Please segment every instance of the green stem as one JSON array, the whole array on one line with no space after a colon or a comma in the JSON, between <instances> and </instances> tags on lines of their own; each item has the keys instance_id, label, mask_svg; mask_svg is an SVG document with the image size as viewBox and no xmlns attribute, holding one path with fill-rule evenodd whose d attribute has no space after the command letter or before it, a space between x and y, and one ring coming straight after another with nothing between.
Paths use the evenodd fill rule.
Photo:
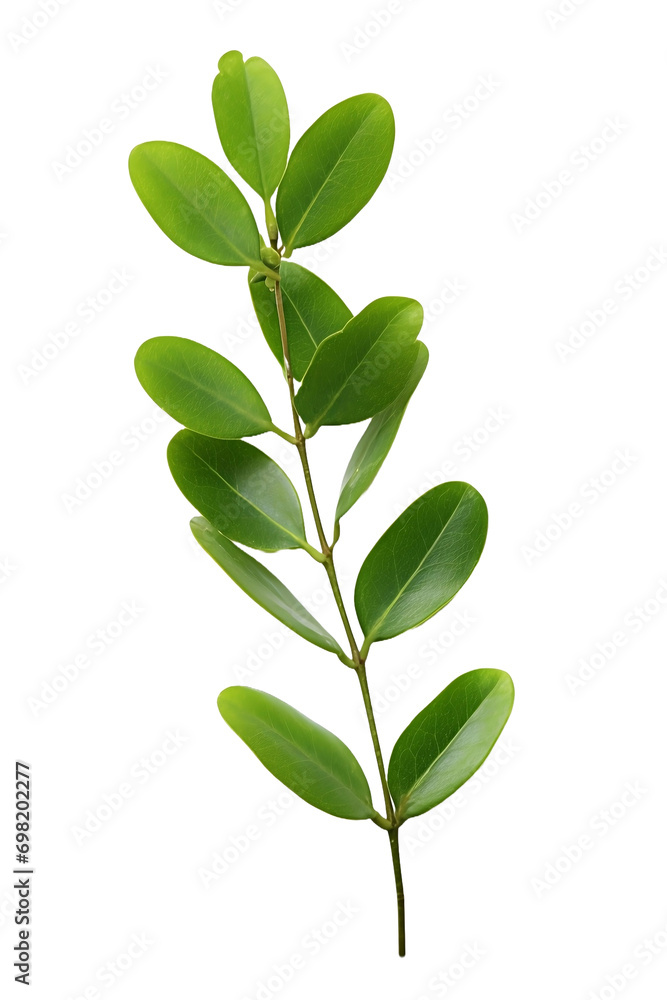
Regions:
<instances>
[{"instance_id":1,"label":"green stem","mask_svg":"<svg viewBox=\"0 0 667 1000\"><path fill-rule=\"evenodd\" d=\"M360 661L356 669L360 684L377 763L381 781L388 821L394 825L396 821L393 805L387 781L385 768L368 686L365 665L364 661Z\"/></svg>"},{"instance_id":2,"label":"green stem","mask_svg":"<svg viewBox=\"0 0 667 1000\"><path fill-rule=\"evenodd\" d=\"M303 434L295 403L294 381L291 366L284 311L280 281L278 279L275 289L275 294L284 363L284 371L288 385L295 432L296 441L303 440Z\"/></svg>"},{"instance_id":3,"label":"green stem","mask_svg":"<svg viewBox=\"0 0 667 1000\"><path fill-rule=\"evenodd\" d=\"M348 664L354 668L359 679L382 787L386 811L386 820L378 815L372 817L377 824L388 831L392 852L398 907L399 941L399 956L405 955L405 934L404 899L398 842L398 826L391 797L368 686L365 664L365 652L370 643L363 644L364 654L360 653L345 607L335 568L331 546L327 542L319 511L311 476L304 433L296 407L293 375L291 365L281 288L279 279L275 287L276 303L286 379L288 384L295 431L294 441L299 454L311 508L321 548L322 559L351 649L352 661ZM334 539L334 544L340 533L336 529ZM277 241L272 240L272 246L277 249Z\"/></svg>"},{"instance_id":4,"label":"green stem","mask_svg":"<svg viewBox=\"0 0 667 1000\"><path fill-rule=\"evenodd\" d=\"M319 540L324 564L350 646L354 663L359 663L359 651L344 604L337 577L331 549L326 538L314 490L303 431L295 403L294 381L291 366L284 311L280 282L277 281L275 291L277 310L286 377L288 384L295 431L294 441L300 458L310 504Z\"/></svg>"},{"instance_id":5,"label":"green stem","mask_svg":"<svg viewBox=\"0 0 667 1000\"><path fill-rule=\"evenodd\" d=\"M305 441L302 434L297 436L296 445L299 454L309 499L323 556L328 559L331 554L331 550L327 542L322 523L315 495L308 459Z\"/></svg>"},{"instance_id":6,"label":"green stem","mask_svg":"<svg viewBox=\"0 0 667 1000\"><path fill-rule=\"evenodd\" d=\"M400 957L405 957L405 907L399 848L399 831L397 827L388 832L390 842L395 878L397 900L398 922L398 952Z\"/></svg>"}]
</instances>

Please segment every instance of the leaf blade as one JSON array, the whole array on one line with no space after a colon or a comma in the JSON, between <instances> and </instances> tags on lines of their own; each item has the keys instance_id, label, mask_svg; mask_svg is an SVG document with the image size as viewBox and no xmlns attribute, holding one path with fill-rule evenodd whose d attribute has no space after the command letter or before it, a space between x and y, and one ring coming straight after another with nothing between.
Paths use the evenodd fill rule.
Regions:
<instances>
[{"instance_id":1,"label":"leaf blade","mask_svg":"<svg viewBox=\"0 0 667 1000\"><path fill-rule=\"evenodd\" d=\"M275 777L310 804L331 815L349 819L366 819L374 815L370 792L364 773L351 751L333 734L274 696L254 689L238 686L225 689L218 698L218 706L222 717Z\"/></svg>"},{"instance_id":2,"label":"leaf blade","mask_svg":"<svg viewBox=\"0 0 667 1000\"><path fill-rule=\"evenodd\" d=\"M300 502L292 483L280 467L262 451L243 441L210 438L183 429L168 443L167 458L172 475L182 493L215 528L227 537L253 548L270 551L307 546Z\"/></svg>"},{"instance_id":3,"label":"leaf blade","mask_svg":"<svg viewBox=\"0 0 667 1000\"><path fill-rule=\"evenodd\" d=\"M278 620L311 643L337 655L343 652L338 643L283 584L264 566L215 529L204 517L191 519L191 530L199 544L244 592Z\"/></svg>"},{"instance_id":4,"label":"leaf blade","mask_svg":"<svg viewBox=\"0 0 667 1000\"><path fill-rule=\"evenodd\" d=\"M243 179L262 197L265 203L269 201L284 173L289 149L290 131L287 103L281 82L272 67L259 57L251 57L244 63L241 52L231 51L224 54L219 61L219 72L213 82L212 99L217 129L224 152L232 165Z\"/></svg>"},{"instance_id":5,"label":"leaf blade","mask_svg":"<svg viewBox=\"0 0 667 1000\"><path fill-rule=\"evenodd\" d=\"M280 278L292 372L297 381L302 380L319 344L330 335L342 329L352 317L352 313L332 288L314 273L293 262L283 261L280 267ZM249 285L256 316L265 338L277 360L282 364L282 347L274 294L269 291L264 282Z\"/></svg>"},{"instance_id":6,"label":"leaf blade","mask_svg":"<svg viewBox=\"0 0 667 1000\"><path fill-rule=\"evenodd\" d=\"M272 428L270 414L260 395L247 377L227 359L205 346L189 339L177 337L156 337L142 343L135 357L135 369L141 385L152 399L171 416L189 429L206 436L218 438L239 438L264 433Z\"/></svg>"},{"instance_id":7,"label":"leaf blade","mask_svg":"<svg viewBox=\"0 0 667 1000\"><path fill-rule=\"evenodd\" d=\"M451 482L434 487L416 500L398 517L370 551L360 570L355 588L355 608L366 638L364 646L368 648L372 642L390 638L422 623L451 601L471 574L479 559L485 543L488 524L488 514L485 502L479 493L467 483Z\"/></svg>"},{"instance_id":8,"label":"leaf blade","mask_svg":"<svg viewBox=\"0 0 667 1000\"><path fill-rule=\"evenodd\" d=\"M373 301L347 323L343 330L330 336L318 346L296 397L297 410L308 425L308 437L321 426L357 422L373 416L391 404L402 391L410 377L418 352L416 339L423 321L423 309L416 300L398 296L387 296Z\"/></svg>"},{"instance_id":9,"label":"leaf blade","mask_svg":"<svg viewBox=\"0 0 667 1000\"><path fill-rule=\"evenodd\" d=\"M490 753L510 715L514 699L514 687L510 676L502 670L481 669L471 671L457 678L417 715L399 737L391 755L388 771L388 784L401 821L424 813L451 795L475 773Z\"/></svg>"},{"instance_id":10,"label":"leaf blade","mask_svg":"<svg viewBox=\"0 0 667 1000\"><path fill-rule=\"evenodd\" d=\"M288 254L294 249L322 241L335 233L350 221L372 197L387 169L392 152L395 132L393 114L388 103L377 94L361 94L347 99L328 110L307 130L294 147L278 190L276 206L279 228Z\"/></svg>"},{"instance_id":11,"label":"leaf blade","mask_svg":"<svg viewBox=\"0 0 667 1000\"><path fill-rule=\"evenodd\" d=\"M211 160L186 146L166 141L150 141L134 147L129 156L129 171L134 188L150 215L170 240L190 254L213 263L232 266L245 265L261 268L259 233L252 211L243 195L230 178Z\"/></svg>"},{"instance_id":12,"label":"leaf blade","mask_svg":"<svg viewBox=\"0 0 667 1000\"><path fill-rule=\"evenodd\" d=\"M371 485L385 460L394 441L411 397L423 375L428 361L428 350L425 344L419 342L417 355L410 378L403 391L389 407L374 416L355 449L344 474L334 520L338 522L351 508Z\"/></svg>"}]
</instances>

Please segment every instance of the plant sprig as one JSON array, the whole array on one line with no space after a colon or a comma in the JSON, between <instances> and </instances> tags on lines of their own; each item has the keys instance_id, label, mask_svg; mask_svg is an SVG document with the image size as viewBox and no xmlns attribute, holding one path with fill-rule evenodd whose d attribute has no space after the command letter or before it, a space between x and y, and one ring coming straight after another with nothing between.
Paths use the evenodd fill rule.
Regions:
<instances>
[{"instance_id":1,"label":"plant sprig","mask_svg":"<svg viewBox=\"0 0 667 1000\"><path fill-rule=\"evenodd\" d=\"M372 645L424 623L453 599L477 565L487 534L487 508L478 491L464 482L441 483L418 498L390 526L366 555L355 585L354 606L364 639L358 643L337 577L334 554L344 516L371 485L390 450L411 397L427 367L428 351L418 337L424 313L416 300L393 295L374 300L355 316L323 279L288 259L296 249L325 240L346 225L369 201L386 173L394 143L394 118L389 104L375 93L353 96L326 111L301 137L291 152L288 107L280 80L265 60L230 51L221 58L212 94L217 129L228 161L262 200L268 241L263 240L249 203L231 178L210 160L187 147L171 142L146 142L131 150L129 165L132 182L145 207L164 233L183 250L212 263L248 267L249 292L266 342L284 370L294 429L279 429L249 378L228 360L201 344L181 337L155 337L141 346L134 361L138 379L153 400L185 427L169 442L168 461L176 483L201 516L190 522L195 539L239 587L269 613L311 643L333 654L358 676L383 793L384 812L375 809L368 782L354 754L335 735L270 694L238 685L223 690L217 700L222 717L273 774L304 800L335 817L371 820L389 834L397 894L399 954L405 955L405 910L398 837L401 824L441 803L471 777L488 756L511 712L515 692L509 675L498 669L475 669L455 679L417 715L400 736L385 767L368 685L367 661ZM266 552L300 548L325 568L350 652L322 626L274 574L239 545ZM331 533L323 525L309 465L308 444L321 426L369 421L345 471ZM297 448L318 543L307 540L299 495L285 472L264 452L243 439L272 432Z\"/></svg>"}]
</instances>

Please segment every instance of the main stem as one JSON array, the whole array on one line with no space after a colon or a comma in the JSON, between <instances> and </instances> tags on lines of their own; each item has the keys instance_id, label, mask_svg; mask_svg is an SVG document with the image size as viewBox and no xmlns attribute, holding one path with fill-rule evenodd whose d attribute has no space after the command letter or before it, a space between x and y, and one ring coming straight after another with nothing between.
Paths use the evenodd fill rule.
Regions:
<instances>
[{"instance_id":1,"label":"main stem","mask_svg":"<svg viewBox=\"0 0 667 1000\"><path fill-rule=\"evenodd\" d=\"M398 917L398 949L400 958L405 956L405 907L399 848L399 831L397 827L389 831L389 835L396 886Z\"/></svg>"},{"instance_id":2,"label":"main stem","mask_svg":"<svg viewBox=\"0 0 667 1000\"><path fill-rule=\"evenodd\" d=\"M367 717L375 751L376 758L380 775L387 815L387 819L394 825L396 819L386 777L386 773L371 701L364 661L360 661L356 671L359 679Z\"/></svg>"},{"instance_id":3,"label":"main stem","mask_svg":"<svg viewBox=\"0 0 667 1000\"><path fill-rule=\"evenodd\" d=\"M398 826L390 793L366 675L365 658L361 656L344 604L335 568L332 549L328 543L323 527L314 490L308 459L306 442L295 402L294 380L292 371L280 281L275 284L276 303L284 362L285 375L288 385L295 432L295 444L298 451L325 567L350 647L353 664L359 680L382 787L387 820L392 826L388 831L392 855L396 888L398 915L398 950L401 957L405 956L405 920L404 897L398 839ZM277 243L272 240L272 244L276 249Z\"/></svg>"}]
</instances>

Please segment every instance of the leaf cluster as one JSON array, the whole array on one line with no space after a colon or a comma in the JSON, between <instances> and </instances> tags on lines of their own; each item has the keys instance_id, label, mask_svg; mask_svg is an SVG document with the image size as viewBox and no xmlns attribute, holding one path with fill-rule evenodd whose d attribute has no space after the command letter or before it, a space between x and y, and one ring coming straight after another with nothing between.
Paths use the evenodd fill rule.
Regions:
<instances>
[{"instance_id":1,"label":"leaf cluster","mask_svg":"<svg viewBox=\"0 0 667 1000\"><path fill-rule=\"evenodd\" d=\"M227 160L259 200L267 233L264 240L247 197L221 167L185 145L163 141L144 142L131 151L129 166L133 187L156 223L179 248L214 264L247 267L250 296L265 340L288 380L294 412L295 434L277 427L257 389L239 368L211 349L184 337L153 337L139 348L134 367L147 394L183 427L168 445L168 463L176 484L200 515L190 523L197 542L248 596L305 640L337 656L346 666L364 670L370 647L420 625L449 603L469 578L481 555L487 532L487 508L482 496L467 482L444 482L418 497L384 532L364 558L354 587L354 604L364 643L347 652L270 570L246 550L302 549L333 573L332 550L340 535L340 521L372 484L388 454L429 359L427 348L419 339L423 310L415 299L393 294L374 300L354 316L341 297L317 275L289 259L294 250L325 240L350 222L374 194L387 170L394 142L394 118L389 104L377 94L360 94L341 101L315 121L290 150L290 122L284 90L275 72L264 60L229 51L221 58L212 93L215 122ZM392 800L387 818L374 809L368 782L354 754L337 737L272 695L245 687L226 688L217 699L222 717L273 774L300 797L325 812L348 819L370 819L389 829L438 805L464 783L486 759L509 716L513 701L512 680L502 670L476 669L457 678L417 715L398 739L389 762L387 781ZM322 426L367 422L342 479L329 546L322 528L319 547L308 541L299 495L286 473L262 450L245 439L272 432L295 444L304 460L306 443Z\"/></svg>"}]
</instances>

